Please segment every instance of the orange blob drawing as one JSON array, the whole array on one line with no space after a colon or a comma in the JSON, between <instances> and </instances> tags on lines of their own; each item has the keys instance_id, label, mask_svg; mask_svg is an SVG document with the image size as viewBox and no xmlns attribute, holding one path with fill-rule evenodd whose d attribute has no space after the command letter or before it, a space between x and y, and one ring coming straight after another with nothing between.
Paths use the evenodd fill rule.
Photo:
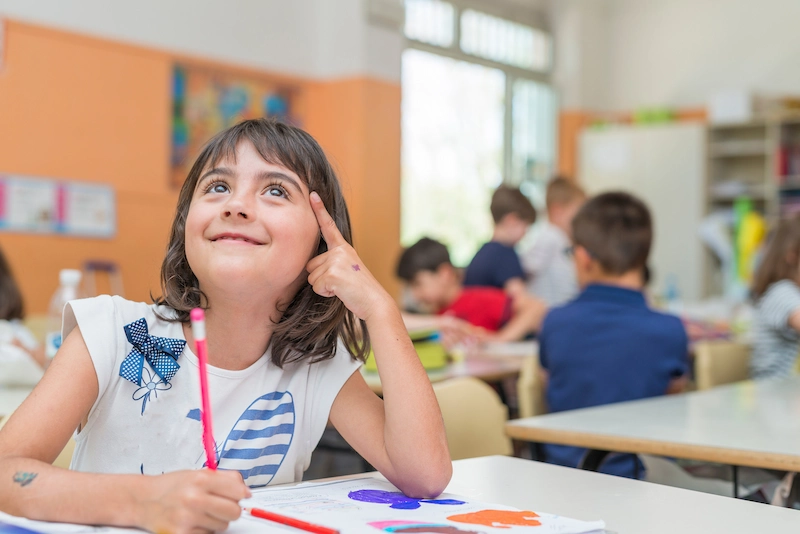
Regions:
<instances>
[{"instance_id":1,"label":"orange blob drawing","mask_svg":"<svg viewBox=\"0 0 800 534\"><path fill-rule=\"evenodd\" d=\"M540 517L534 512L530 511L487 510L486 510L477 512L450 516L447 519L451 521L485 526L497 528L509 528L512 526L541 526L541 522L534 518Z\"/></svg>"}]
</instances>

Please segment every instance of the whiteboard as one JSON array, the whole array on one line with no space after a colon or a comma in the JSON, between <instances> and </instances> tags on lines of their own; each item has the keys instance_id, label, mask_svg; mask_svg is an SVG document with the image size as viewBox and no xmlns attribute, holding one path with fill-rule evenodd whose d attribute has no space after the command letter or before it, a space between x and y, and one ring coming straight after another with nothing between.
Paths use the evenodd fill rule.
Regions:
<instances>
[{"instance_id":1,"label":"whiteboard","mask_svg":"<svg viewBox=\"0 0 800 534\"><path fill-rule=\"evenodd\" d=\"M705 127L701 124L678 123L673 124L642 126L618 126L604 130L586 130L581 135L579 143L579 181L590 195L611 190L622 190L632 193L647 203L651 211L654 224L654 240L649 262L653 275L650 289L653 294L663 295L668 277L675 277L681 300L700 300L703 296L703 247L697 230L704 215L705 195Z\"/></svg>"}]
</instances>

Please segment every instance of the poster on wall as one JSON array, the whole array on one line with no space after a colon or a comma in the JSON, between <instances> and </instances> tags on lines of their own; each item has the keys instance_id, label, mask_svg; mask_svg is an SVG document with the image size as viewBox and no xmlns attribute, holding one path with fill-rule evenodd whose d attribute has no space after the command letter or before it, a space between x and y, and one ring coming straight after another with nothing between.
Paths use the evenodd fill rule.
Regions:
<instances>
[{"instance_id":1,"label":"poster on wall","mask_svg":"<svg viewBox=\"0 0 800 534\"><path fill-rule=\"evenodd\" d=\"M21 232L107 238L113 237L116 232L116 209L114 189L108 185L60 181L37 177L0 175L0 232Z\"/></svg>"},{"instance_id":2,"label":"poster on wall","mask_svg":"<svg viewBox=\"0 0 800 534\"><path fill-rule=\"evenodd\" d=\"M193 162L206 142L216 133L245 119L273 117L295 125L300 125L296 112L301 91L298 85L262 77L248 77L225 71L219 71L207 66L175 65L173 70L172 165L171 181L174 186L180 187L185 179Z\"/></svg>"}]
</instances>

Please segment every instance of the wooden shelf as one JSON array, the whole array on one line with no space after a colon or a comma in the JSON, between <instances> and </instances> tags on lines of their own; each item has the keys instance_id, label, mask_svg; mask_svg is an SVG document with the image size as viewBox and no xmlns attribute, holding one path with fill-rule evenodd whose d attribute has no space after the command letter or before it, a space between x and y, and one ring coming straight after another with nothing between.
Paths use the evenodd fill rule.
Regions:
<instances>
[{"instance_id":1,"label":"wooden shelf","mask_svg":"<svg viewBox=\"0 0 800 534\"><path fill-rule=\"evenodd\" d=\"M728 157L733 157L737 158L746 157L762 157L767 155L771 152L764 140L751 140L733 140L717 141L710 143L709 148L710 155L715 158Z\"/></svg>"},{"instance_id":2,"label":"wooden shelf","mask_svg":"<svg viewBox=\"0 0 800 534\"><path fill-rule=\"evenodd\" d=\"M780 191L789 191L800 190L800 175L793 175L791 176L784 176L778 177L779 183L779 187Z\"/></svg>"}]
</instances>

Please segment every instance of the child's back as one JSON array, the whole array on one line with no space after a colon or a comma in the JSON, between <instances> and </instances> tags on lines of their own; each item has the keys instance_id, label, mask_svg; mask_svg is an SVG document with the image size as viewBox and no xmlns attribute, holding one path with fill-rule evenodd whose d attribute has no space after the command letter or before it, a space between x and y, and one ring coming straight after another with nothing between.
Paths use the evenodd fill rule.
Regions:
<instances>
[{"instance_id":1,"label":"child's back","mask_svg":"<svg viewBox=\"0 0 800 534\"><path fill-rule=\"evenodd\" d=\"M511 294L525 294L525 273L514 247L520 241L536 218L536 212L529 200L517 189L502 185L492 194L491 211L495 225L492 240L481 247L466 269L463 282L464 286L480 286L500 288Z\"/></svg>"},{"instance_id":2,"label":"child's back","mask_svg":"<svg viewBox=\"0 0 800 534\"><path fill-rule=\"evenodd\" d=\"M662 395L667 391L670 380L686 371L687 336L679 318L649 309L641 291L606 285L592 284L573 301L562 307L552 310L545 319L540 340L540 356L550 375L547 397L549 408L555 412Z\"/></svg>"},{"instance_id":3,"label":"child's back","mask_svg":"<svg viewBox=\"0 0 800 534\"><path fill-rule=\"evenodd\" d=\"M575 300L550 312L545 319L540 336L540 360L548 376L547 399L550 410L556 412L658 396L674 389L687 370L688 341L680 319L650 310L642 292L642 268L647 260L652 234L649 212L644 204L627 194L609 193L590 200L574 219L575 258L578 277L585 289ZM545 447L546 461L576 467L585 451L579 448L549 445ZM625 476L634 476L634 459L629 455L613 455L601 467L600 471Z\"/></svg>"}]
</instances>

